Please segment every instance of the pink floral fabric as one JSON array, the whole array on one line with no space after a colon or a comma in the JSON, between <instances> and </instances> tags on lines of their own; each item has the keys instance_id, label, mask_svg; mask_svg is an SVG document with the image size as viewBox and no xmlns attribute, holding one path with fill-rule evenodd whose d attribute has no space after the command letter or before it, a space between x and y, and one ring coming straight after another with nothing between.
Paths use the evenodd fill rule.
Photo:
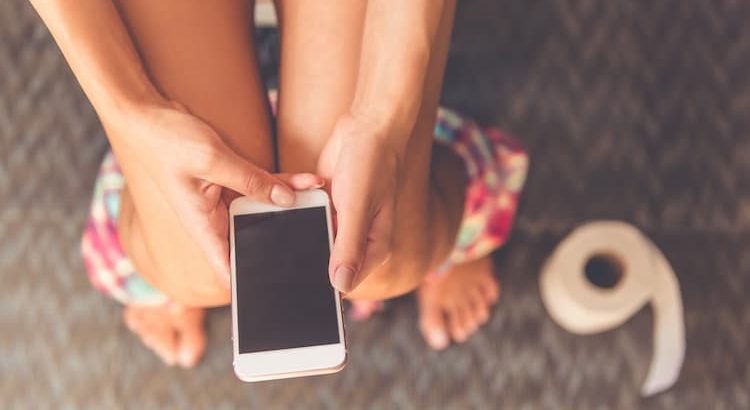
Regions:
<instances>
[{"instance_id":1,"label":"pink floral fabric","mask_svg":"<svg viewBox=\"0 0 750 410\"><path fill-rule=\"evenodd\" d=\"M438 273L448 270L451 265L481 258L500 247L508 238L516 212L520 193L524 184L528 167L528 156L520 144L512 137L494 128L482 128L472 121L449 109L440 109L435 132L435 141L447 145L464 160L469 179L466 194L464 214L453 250L448 259L440 268Z\"/></svg>"}]
</instances>

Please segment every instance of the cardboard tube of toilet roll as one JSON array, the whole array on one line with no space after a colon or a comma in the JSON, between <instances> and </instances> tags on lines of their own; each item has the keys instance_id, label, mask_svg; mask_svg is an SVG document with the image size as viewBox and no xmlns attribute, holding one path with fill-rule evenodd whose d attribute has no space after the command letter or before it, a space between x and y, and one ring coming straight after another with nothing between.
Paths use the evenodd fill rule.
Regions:
<instances>
[{"instance_id":1,"label":"cardboard tube of toilet roll","mask_svg":"<svg viewBox=\"0 0 750 410\"><path fill-rule=\"evenodd\" d=\"M545 265L540 278L540 289L543 302L551 316L560 326L573 333L590 334L610 330L624 323L647 303L652 304L654 321L653 357L640 394L647 396L667 389L677 380L684 359L685 341L682 305L678 281L670 265L664 256L652 242L631 225L612 221L591 222L578 228L560 243ZM589 281L584 270L586 263L594 256L606 257L616 263L621 271L619 279L612 289L597 287Z\"/></svg>"}]
</instances>

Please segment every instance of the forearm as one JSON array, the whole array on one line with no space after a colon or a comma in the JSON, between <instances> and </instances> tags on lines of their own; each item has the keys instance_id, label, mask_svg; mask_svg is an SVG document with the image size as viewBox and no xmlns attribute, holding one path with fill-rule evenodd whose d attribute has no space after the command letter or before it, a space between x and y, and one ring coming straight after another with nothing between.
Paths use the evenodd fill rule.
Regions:
<instances>
[{"instance_id":1,"label":"forearm","mask_svg":"<svg viewBox=\"0 0 750 410\"><path fill-rule=\"evenodd\" d=\"M104 120L141 104L160 103L162 98L147 76L134 45L113 2L104 0L30 0L58 44L82 88L99 114Z\"/></svg>"},{"instance_id":2,"label":"forearm","mask_svg":"<svg viewBox=\"0 0 750 410\"><path fill-rule=\"evenodd\" d=\"M370 0L368 4L363 40L360 68L352 109L353 112L398 132L388 132L400 149L405 149L410 134L421 106L425 77L443 10L446 6L444 0Z\"/></svg>"}]
</instances>

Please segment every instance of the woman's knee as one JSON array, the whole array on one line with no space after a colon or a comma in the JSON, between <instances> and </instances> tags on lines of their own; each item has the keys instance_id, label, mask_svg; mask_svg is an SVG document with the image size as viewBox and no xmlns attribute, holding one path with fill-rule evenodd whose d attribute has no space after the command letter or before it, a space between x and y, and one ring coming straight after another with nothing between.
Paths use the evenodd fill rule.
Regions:
<instances>
[{"instance_id":1,"label":"woman's knee","mask_svg":"<svg viewBox=\"0 0 750 410\"><path fill-rule=\"evenodd\" d=\"M181 286L180 277L214 278L211 269L201 252L194 252L193 245L185 241L185 235L176 234L182 230L179 226L163 226L172 232L173 241L149 241L146 236L154 234L142 229L144 222L133 203L131 193L126 187L121 194L120 212L117 223L118 236L123 249L135 268L138 275L149 284L160 290L169 289L165 294L170 300L186 306L221 306L230 302L230 291L216 280L207 280L198 287ZM188 275L190 271L200 271L199 275ZM170 286L164 286L168 280ZM196 288L201 290L196 292Z\"/></svg>"},{"instance_id":2,"label":"woman's knee","mask_svg":"<svg viewBox=\"0 0 750 410\"><path fill-rule=\"evenodd\" d=\"M441 245L442 231L441 224L437 222L434 213L435 208L430 199L426 199L422 202L413 202L407 207L400 206L393 220L390 256L385 263L379 266L372 268L370 272L362 272L367 277L352 294L352 298L373 299L381 299L399 296L414 290L422 281L427 274L439 264L445 252Z\"/></svg>"},{"instance_id":3,"label":"woman's knee","mask_svg":"<svg viewBox=\"0 0 750 410\"><path fill-rule=\"evenodd\" d=\"M394 249L391 258L382 265L374 268L369 272L363 272L367 277L347 296L354 299L381 300L396 297L407 293L413 290L418 286L429 271L430 262L425 250L409 249Z\"/></svg>"}]
</instances>

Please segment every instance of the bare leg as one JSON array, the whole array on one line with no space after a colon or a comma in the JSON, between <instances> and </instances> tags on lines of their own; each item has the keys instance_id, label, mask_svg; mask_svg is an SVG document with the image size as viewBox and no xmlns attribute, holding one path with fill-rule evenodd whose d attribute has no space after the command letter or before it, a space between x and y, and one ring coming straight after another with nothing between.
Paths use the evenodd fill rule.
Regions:
<instances>
[{"instance_id":1,"label":"bare leg","mask_svg":"<svg viewBox=\"0 0 750 410\"><path fill-rule=\"evenodd\" d=\"M239 153L258 165L271 170L273 166L273 155L269 121L266 110L265 92L258 73L252 40L250 8L246 0L230 0L218 2L186 2L178 0L121 0L118 5L153 81L165 96L186 106L189 111L207 122ZM148 280L157 269L170 271L177 275L192 270L211 271L207 261L196 244L184 231L162 195L143 171L133 164L121 164L128 185L122 197L121 216L118 222L121 241L138 270ZM163 307L159 309L130 306L126 309L125 317L130 328L135 332L168 363L193 364L202 354L205 346L202 308ZM206 290L199 301L183 300L178 302L189 306L226 304L229 300L229 291L220 287Z\"/></svg>"},{"instance_id":2,"label":"bare leg","mask_svg":"<svg viewBox=\"0 0 750 410\"><path fill-rule=\"evenodd\" d=\"M283 0L281 4L281 62L279 124L279 149L281 170L289 172L314 170L321 151L339 118L347 112L352 101L358 69L366 2ZM449 251L459 223L461 209L447 209L430 180L430 167L434 127L445 59L450 35L453 11L450 6L445 12L438 42L430 64L422 106L409 144L405 163L409 170L398 194L392 258L386 265L370 274L351 296L372 299L395 296L414 289L428 270L442 261ZM464 187L456 187L455 196L462 198Z\"/></svg>"},{"instance_id":3,"label":"bare leg","mask_svg":"<svg viewBox=\"0 0 750 410\"><path fill-rule=\"evenodd\" d=\"M365 6L362 2L281 0L282 54L279 125L280 163L282 170L292 172L314 170L321 151L339 117L347 112L353 97L359 59ZM393 253L389 262L368 277L351 297L367 299L379 299L407 292L418 286L428 271L444 261L453 245L463 212L466 178L464 167L460 159L447 149L432 147L437 108L453 17L453 8L448 6L442 18L441 26L426 78L423 101L407 154L409 171L398 195ZM470 265L457 267L444 276L445 281L437 281L420 291L423 333L434 348L445 347L449 332L454 340L461 341L474 332L496 297L489 297L475 309L475 299L468 296L496 283L492 275L491 260L485 259ZM441 304L433 294L449 298L452 304ZM444 334L445 343L433 343L434 335ZM465 275L468 269L482 279L473 280Z\"/></svg>"}]
</instances>

